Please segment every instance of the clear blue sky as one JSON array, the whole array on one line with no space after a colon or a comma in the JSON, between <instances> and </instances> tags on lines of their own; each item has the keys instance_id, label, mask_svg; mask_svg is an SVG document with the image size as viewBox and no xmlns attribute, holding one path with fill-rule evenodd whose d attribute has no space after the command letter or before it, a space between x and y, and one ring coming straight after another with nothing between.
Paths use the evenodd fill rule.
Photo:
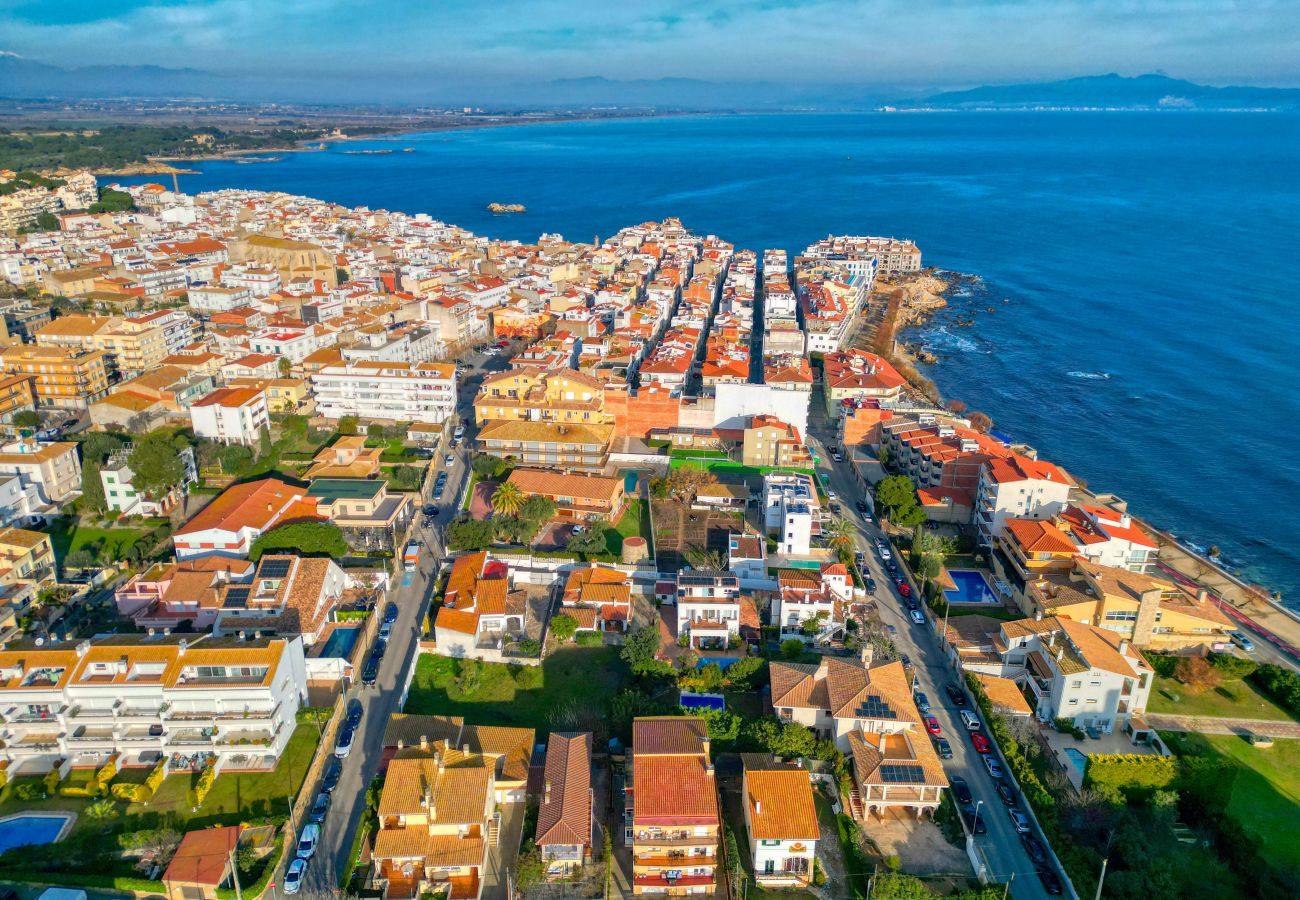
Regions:
<instances>
[{"instance_id":1,"label":"clear blue sky","mask_svg":"<svg viewBox=\"0 0 1300 900\"><path fill-rule=\"evenodd\" d=\"M144 63L264 76L349 76L366 82L411 74L466 86L595 75L617 78L691 77L715 80L937 87L1055 78L1115 71L1129 75L1156 70L1207 83L1300 86L1300 0L744 0L587 0L60 0L0 0L0 48L53 64Z\"/></svg>"}]
</instances>

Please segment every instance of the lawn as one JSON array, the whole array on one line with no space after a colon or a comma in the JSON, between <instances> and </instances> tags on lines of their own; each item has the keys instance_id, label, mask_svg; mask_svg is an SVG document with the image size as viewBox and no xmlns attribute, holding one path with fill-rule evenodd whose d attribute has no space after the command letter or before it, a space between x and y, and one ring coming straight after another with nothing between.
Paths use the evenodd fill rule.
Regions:
<instances>
[{"instance_id":1,"label":"lawn","mask_svg":"<svg viewBox=\"0 0 1300 900\"><path fill-rule=\"evenodd\" d=\"M463 716L471 724L492 724L536 728L540 736L555 727L571 731L571 721L559 722L559 715L604 717L600 705L616 694L628 680L628 673L615 647L564 647L544 659L540 674L523 670L530 668L428 655L419 656L405 713Z\"/></svg>"},{"instance_id":2,"label":"lawn","mask_svg":"<svg viewBox=\"0 0 1300 900\"><path fill-rule=\"evenodd\" d=\"M1147 709L1151 712L1183 715L1291 721L1294 717L1258 691L1248 682L1238 679L1225 679L1218 687L1200 694L1193 693L1176 680L1156 677L1149 697Z\"/></svg>"},{"instance_id":3,"label":"lawn","mask_svg":"<svg viewBox=\"0 0 1300 900\"><path fill-rule=\"evenodd\" d=\"M815 470L808 468L756 466L749 466L726 459L711 459L705 460L674 457L670 463L670 471L684 467L701 468L730 482L735 482L774 472L785 472L812 476Z\"/></svg>"},{"instance_id":4,"label":"lawn","mask_svg":"<svg viewBox=\"0 0 1300 900\"><path fill-rule=\"evenodd\" d=\"M218 776L204 802L197 812L192 812L191 787L198 776L187 773L168 776L147 805L131 804L127 809L127 816L176 816L183 820L188 829L237 823L252 817L287 816L291 805L301 786L319 740L319 732L314 725L304 724L297 727L274 771L265 773L227 773Z\"/></svg>"},{"instance_id":5,"label":"lawn","mask_svg":"<svg viewBox=\"0 0 1300 900\"><path fill-rule=\"evenodd\" d=\"M606 544L607 552L620 560L624 538L639 536L651 541L651 530L649 508L648 504L641 500L629 500L626 505L626 509L616 525L605 529Z\"/></svg>"},{"instance_id":6,"label":"lawn","mask_svg":"<svg viewBox=\"0 0 1300 900\"><path fill-rule=\"evenodd\" d=\"M1229 758L1240 766L1228 810L1246 829L1261 839L1265 858L1283 870L1300 868L1300 841L1295 840L1300 827L1300 740L1278 739L1271 748L1254 748L1238 735L1210 735L1161 732L1161 736L1179 754L1214 755Z\"/></svg>"},{"instance_id":7,"label":"lawn","mask_svg":"<svg viewBox=\"0 0 1300 900\"><path fill-rule=\"evenodd\" d=\"M126 549L135 544L153 529L122 527L110 529L93 528L80 525L76 519L62 517L55 520L48 531L56 558L63 561L70 552L86 549L103 561L120 560L124 558Z\"/></svg>"}]
</instances>

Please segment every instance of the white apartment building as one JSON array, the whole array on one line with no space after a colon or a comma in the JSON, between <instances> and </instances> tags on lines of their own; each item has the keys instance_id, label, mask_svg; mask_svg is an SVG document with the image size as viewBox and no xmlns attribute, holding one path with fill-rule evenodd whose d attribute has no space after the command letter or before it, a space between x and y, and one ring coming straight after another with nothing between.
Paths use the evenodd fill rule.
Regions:
<instances>
[{"instance_id":1,"label":"white apartment building","mask_svg":"<svg viewBox=\"0 0 1300 900\"><path fill-rule=\"evenodd\" d=\"M441 357L446 351L445 345L433 329L426 326L417 326L392 332L382 329L368 329L361 332L353 343L339 348L344 360L348 362L418 363Z\"/></svg>"},{"instance_id":2,"label":"white apartment building","mask_svg":"<svg viewBox=\"0 0 1300 900\"><path fill-rule=\"evenodd\" d=\"M192 404L188 409L196 436L228 444L235 443L251 446L260 440L263 429L269 427L269 412L264 391L252 388L220 388Z\"/></svg>"},{"instance_id":3,"label":"white apartment building","mask_svg":"<svg viewBox=\"0 0 1300 900\"><path fill-rule=\"evenodd\" d=\"M281 279L276 269L245 265L228 268L221 274L221 283L226 286L247 289L255 298L264 298L281 289Z\"/></svg>"},{"instance_id":4,"label":"white apartment building","mask_svg":"<svg viewBox=\"0 0 1300 900\"><path fill-rule=\"evenodd\" d=\"M196 284L189 288L187 295L189 307L197 312L208 314L229 311L248 304L254 299L249 287L232 285Z\"/></svg>"},{"instance_id":5,"label":"white apartment building","mask_svg":"<svg viewBox=\"0 0 1300 900\"><path fill-rule=\"evenodd\" d=\"M178 309L166 309L148 313L126 319L127 326L134 328L161 328L167 354L171 355L179 353L194 341L198 333L198 323L185 311Z\"/></svg>"},{"instance_id":6,"label":"white apartment building","mask_svg":"<svg viewBox=\"0 0 1300 900\"><path fill-rule=\"evenodd\" d=\"M797 473L774 473L764 475L763 498L764 520L767 533L777 539L777 553L784 555L806 555L810 551L813 528L820 506L816 488L811 476Z\"/></svg>"},{"instance_id":7,"label":"white apartment building","mask_svg":"<svg viewBox=\"0 0 1300 900\"><path fill-rule=\"evenodd\" d=\"M1077 726L1109 733L1117 726L1122 727L1145 711L1154 673L1140 652L1119 634L1062 617L1026 619L1003 623L1000 638L1004 671L1009 670L1018 682L1030 687L1038 720L1046 722L1065 717Z\"/></svg>"},{"instance_id":8,"label":"white apartment building","mask_svg":"<svg viewBox=\"0 0 1300 900\"><path fill-rule=\"evenodd\" d=\"M369 419L385 419L441 424L454 414L457 394L454 363L423 362L411 364L359 361L344 366L327 366L312 376L312 389L316 399L318 415L332 419L353 415Z\"/></svg>"},{"instance_id":9,"label":"white apartment building","mask_svg":"<svg viewBox=\"0 0 1300 900\"><path fill-rule=\"evenodd\" d=\"M294 364L300 363L308 356L318 350L337 343L337 334L326 331L318 326L310 326L306 328L268 327L257 330L249 339L248 344L251 353L270 355L289 359Z\"/></svg>"},{"instance_id":10,"label":"white apartment building","mask_svg":"<svg viewBox=\"0 0 1300 900\"><path fill-rule=\"evenodd\" d=\"M152 498L140 493L133 484L134 474L127 461L134 446L129 444L110 457L100 470L100 476L108 509L126 515L158 516L167 514L185 493L187 486L198 481L197 466L193 449L187 446L178 453L184 468L183 480L164 497Z\"/></svg>"},{"instance_id":11,"label":"white apartment building","mask_svg":"<svg viewBox=\"0 0 1300 900\"><path fill-rule=\"evenodd\" d=\"M732 638L739 636L740 612L740 593L739 578L732 572L682 571L677 575L675 601L677 612L677 635L688 634L692 649L725 649Z\"/></svg>"},{"instance_id":12,"label":"white apartment building","mask_svg":"<svg viewBox=\"0 0 1300 900\"><path fill-rule=\"evenodd\" d=\"M804 252L805 257L828 260L848 268L852 274L865 273L869 267L873 278L876 271L892 274L920 271L921 267L921 252L913 241L886 237L866 236L830 236L809 246Z\"/></svg>"},{"instance_id":13,"label":"white apartment building","mask_svg":"<svg viewBox=\"0 0 1300 900\"><path fill-rule=\"evenodd\" d=\"M27 439L0 446L0 477L13 476L17 478L31 509L52 512L61 504L80 493L82 468L77 444L73 442L45 442Z\"/></svg>"},{"instance_id":14,"label":"white apartment building","mask_svg":"<svg viewBox=\"0 0 1300 900\"><path fill-rule=\"evenodd\" d=\"M307 693L303 645L297 638L254 641L220 640L201 635L124 635L85 640L79 643L0 651L0 725L4 741L0 756L9 762L9 775L44 774L59 760L70 766L102 765L111 754L119 754L119 766L149 766L164 758L217 756L217 768L273 769L296 727L296 714Z\"/></svg>"},{"instance_id":15,"label":"white apartment building","mask_svg":"<svg viewBox=\"0 0 1300 900\"><path fill-rule=\"evenodd\" d=\"M1008 518L1049 518L1059 512L1067 502L1073 482L1061 468L1053 464L1018 455L1005 458L993 458L985 461L980 473L976 495L975 521L981 545L989 546Z\"/></svg>"}]
</instances>

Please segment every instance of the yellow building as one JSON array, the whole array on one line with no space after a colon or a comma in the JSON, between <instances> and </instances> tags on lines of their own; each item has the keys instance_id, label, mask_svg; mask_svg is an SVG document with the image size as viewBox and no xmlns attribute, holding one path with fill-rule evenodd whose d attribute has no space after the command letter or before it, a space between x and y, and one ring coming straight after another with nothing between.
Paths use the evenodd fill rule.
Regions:
<instances>
[{"instance_id":1,"label":"yellow building","mask_svg":"<svg viewBox=\"0 0 1300 900\"><path fill-rule=\"evenodd\" d=\"M1162 650L1178 650L1226 642L1234 624L1207 596L1190 594L1172 582L1149 575L1091 562L1076 556L1068 573L1040 575L1027 583L1023 607L1027 615L1066 618L1120 634L1136 646Z\"/></svg>"},{"instance_id":2,"label":"yellow building","mask_svg":"<svg viewBox=\"0 0 1300 900\"><path fill-rule=\"evenodd\" d=\"M547 370L530 366L521 367L486 376L475 399L475 417L479 424L500 421L530 421L594 425L612 423L613 417L604 410L604 384L594 377L572 370Z\"/></svg>"},{"instance_id":3,"label":"yellow building","mask_svg":"<svg viewBox=\"0 0 1300 900\"><path fill-rule=\"evenodd\" d=\"M104 351L114 369L129 377L148 371L161 364L169 354L164 327L145 324L118 317L101 317L86 315L67 315L54 320L39 330L34 337L38 346L59 348L75 351Z\"/></svg>"},{"instance_id":4,"label":"yellow building","mask_svg":"<svg viewBox=\"0 0 1300 900\"><path fill-rule=\"evenodd\" d=\"M811 466L812 458L797 429L773 416L759 415L751 418L743 433L742 454L743 464L747 466L780 467L792 467L801 468Z\"/></svg>"},{"instance_id":5,"label":"yellow building","mask_svg":"<svg viewBox=\"0 0 1300 900\"><path fill-rule=\"evenodd\" d=\"M233 261L241 263L254 262L273 268L278 272L283 283L302 277L322 280L330 287L337 287L338 282L334 257L322 247L316 244L267 235L252 234L231 243L229 248Z\"/></svg>"},{"instance_id":6,"label":"yellow building","mask_svg":"<svg viewBox=\"0 0 1300 900\"><path fill-rule=\"evenodd\" d=\"M273 412L297 412L308 402L310 394L307 380L299 378L273 378L237 377L227 381L228 387L247 387L262 391L266 397L268 409Z\"/></svg>"},{"instance_id":7,"label":"yellow building","mask_svg":"<svg viewBox=\"0 0 1300 900\"><path fill-rule=\"evenodd\" d=\"M12 375L0 377L0 423L8 423L12 421L15 414L21 411L35 409L35 399L31 378L24 375Z\"/></svg>"},{"instance_id":8,"label":"yellow building","mask_svg":"<svg viewBox=\"0 0 1300 900\"><path fill-rule=\"evenodd\" d=\"M27 586L49 586L55 583L55 559L49 535L13 527L0 530L0 585L5 588Z\"/></svg>"},{"instance_id":9,"label":"yellow building","mask_svg":"<svg viewBox=\"0 0 1300 900\"><path fill-rule=\"evenodd\" d=\"M5 373L27 376L33 378L35 397L38 405L72 409L83 409L106 394L108 389L106 354L99 350L83 352L61 348L24 345L4 349L0 354L0 366Z\"/></svg>"}]
</instances>

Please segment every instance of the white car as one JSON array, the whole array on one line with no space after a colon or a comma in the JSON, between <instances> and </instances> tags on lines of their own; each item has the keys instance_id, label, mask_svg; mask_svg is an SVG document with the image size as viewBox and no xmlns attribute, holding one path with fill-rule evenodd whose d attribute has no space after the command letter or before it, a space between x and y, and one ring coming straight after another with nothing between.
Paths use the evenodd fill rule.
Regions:
<instances>
[{"instance_id":1,"label":"white car","mask_svg":"<svg viewBox=\"0 0 1300 900\"><path fill-rule=\"evenodd\" d=\"M447 453L444 458L444 463L445 467L450 468L454 466L455 462L455 457L452 453Z\"/></svg>"},{"instance_id":2,"label":"white car","mask_svg":"<svg viewBox=\"0 0 1300 900\"><path fill-rule=\"evenodd\" d=\"M910 616L911 620L914 624L921 625L925 623L925 619L923 613L918 609L910 610Z\"/></svg>"},{"instance_id":3,"label":"white car","mask_svg":"<svg viewBox=\"0 0 1300 900\"><path fill-rule=\"evenodd\" d=\"M307 865L307 859L297 858L290 865L286 871L284 879L284 889L286 894L297 894L301 889Z\"/></svg>"},{"instance_id":4,"label":"white car","mask_svg":"<svg viewBox=\"0 0 1300 900\"><path fill-rule=\"evenodd\" d=\"M344 727L338 734L336 741L335 754L336 758L342 759L349 756L355 739L355 729Z\"/></svg>"},{"instance_id":5,"label":"white car","mask_svg":"<svg viewBox=\"0 0 1300 900\"><path fill-rule=\"evenodd\" d=\"M1244 651L1248 653L1255 651L1255 646L1252 640L1245 634L1237 629L1229 633L1229 638L1231 642L1239 647Z\"/></svg>"},{"instance_id":6,"label":"white car","mask_svg":"<svg viewBox=\"0 0 1300 900\"><path fill-rule=\"evenodd\" d=\"M320 827L316 824L308 824L304 828L297 847L296 858L304 860L310 859L316 850L319 841Z\"/></svg>"}]
</instances>

